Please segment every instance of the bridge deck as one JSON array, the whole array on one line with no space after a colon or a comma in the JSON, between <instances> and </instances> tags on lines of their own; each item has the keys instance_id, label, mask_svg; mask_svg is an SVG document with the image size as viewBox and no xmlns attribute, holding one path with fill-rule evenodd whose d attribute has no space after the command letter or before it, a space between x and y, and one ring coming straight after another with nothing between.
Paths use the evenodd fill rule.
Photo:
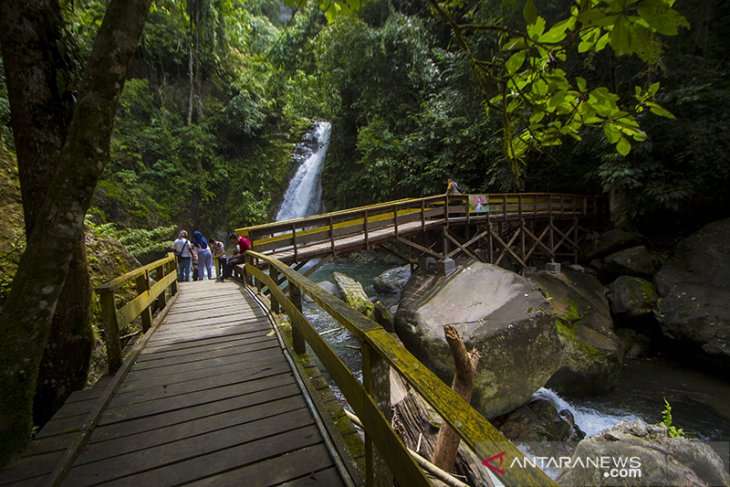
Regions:
<instances>
[{"instance_id":1,"label":"bridge deck","mask_svg":"<svg viewBox=\"0 0 730 487\"><path fill-rule=\"evenodd\" d=\"M342 480L268 318L250 295L236 284L206 281L181 284L179 297L163 322L151 337L105 407L98 406L103 386L75 394L38 435L26 452L8 465L0 477L0 485L49 485L51 474L84 424L89 424L89 415L100 411L96 425L61 485L237 485L254 486L285 485L344 485Z\"/></svg>"}]
</instances>

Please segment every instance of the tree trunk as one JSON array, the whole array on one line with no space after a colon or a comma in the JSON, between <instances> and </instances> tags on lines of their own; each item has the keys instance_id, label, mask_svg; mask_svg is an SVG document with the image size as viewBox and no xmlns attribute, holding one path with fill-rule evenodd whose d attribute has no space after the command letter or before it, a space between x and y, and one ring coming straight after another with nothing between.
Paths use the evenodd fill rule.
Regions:
<instances>
[{"instance_id":1,"label":"tree trunk","mask_svg":"<svg viewBox=\"0 0 730 487\"><path fill-rule=\"evenodd\" d=\"M97 182L109 157L109 145L117 103L123 87L129 63L133 56L149 11L151 0L111 0L98 34L80 86L78 98L65 142L59 156L54 183L50 185L32 233L28 236L27 247L21 259L12 289L0 311L0 323L3 328L0 343L0 464L27 442L31 428L32 401L42 355L50 333L51 322L59 300L73 255L83 231L83 221ZM40 3L26 0L5 0L1 3L3 15L11 14L11 19L21 19L29 7ZM31 36L27 39L3 39L3 51L10 44L35 41ZM11 98L11 105L26 101Z\"/></svg>"},{"instance_id":2,"label":"tree trunk","mask_svg":"<svg viewBox=\"0 0 730 487\"><path fill-rule=\"evenodd\" d=\"M57 0L29 1L23 11L13 10L10 4L4 4L0 22L0 44L2 44L12 111L12 123L15 139L25 223L26 235L31 234L38 219L50 185L54 184L58 158L70 123L74 105L72 92L80 75L68 46L63 45L63 21ZM36 424L43 424L60 407L71 391L84 385L93 338L88 312L91 297L85 254L84 240L82 235L74 252L73 272L64 287L53 321L51 334L41 368L34 406L34 419Z\"/></svg>"},{"instance_id":3,"label":"tree trunk","mask_svg":"<svg viewBox=\"0 0 730 487\"><path fill-rule=\"evenodd\" d=\"M476 350L468 352L456 328L451 325L445 325L444 330L445 337L454 357L455 365L455 373L451 388L466 401L470 401L480 355ZM435 449L432 461L438 467L448 472L452 471L456 458L461 437L445 422L441 427L437 436Z\"/></svg>"},{"instance_id":4,"label":"tree trunk","mask_svg":"<svg viewBox=\"0 0 730 487\"><path fill-rule=\"evenodd\" d=\"M65 284L60 296L58 306L52 322L50 334L40 366L33 403L33 417L35 425L44 425L63 404L72 392L85 386L94 340L93 330L89 320L89 310L91 299L91 292L86 254L85 239L83 232L75 248Z\"/></svg>"},{"instance_id":5,"label":"tree trunk","mask_svg":"<svg viewBox=\"0 0 730 487\"><path fill-rule=\"evenodd\" d=\"M189 83L188 102L188 108L186 120L186 125L191 125L193 119L194 105L194 64L193 43L192 36L194 30L192 16L190 20L191 38L188 47L188 79Z\"/></svg>"}]
</instances>

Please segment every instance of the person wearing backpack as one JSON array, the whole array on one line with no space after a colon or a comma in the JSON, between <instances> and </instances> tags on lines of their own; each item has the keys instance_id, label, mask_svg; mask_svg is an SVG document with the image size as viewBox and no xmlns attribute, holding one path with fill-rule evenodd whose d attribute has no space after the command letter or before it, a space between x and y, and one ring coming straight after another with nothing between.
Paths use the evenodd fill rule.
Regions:
<instances>
[{"instance_id":1,"label":"person wearing backpack","mask_svg":"<svg viewBox=\"0 0 730 487\"><path fill-rule=\"evenodd\" d=\"M193 234L192 240L197 251L198 261L198 280L204 280L206 271L208 280L213 280L212 269L212 255L211 248L207 240L200 231L195 231Z\"/></svg>"},{"instance_id":2,"label":"person wearing backpack","mask_svg":"<svg viewBox=\"0 0 730 487\"><path fill-rule=\"evenodd\" d=\"M178 282L186 282L190 280L190 269L192 258L192 247L189 240L187 239L188 235L187 230L181 230L177 238L174 243L174 253L177 258L178 268Z\"/></svg>"}]
</instances>

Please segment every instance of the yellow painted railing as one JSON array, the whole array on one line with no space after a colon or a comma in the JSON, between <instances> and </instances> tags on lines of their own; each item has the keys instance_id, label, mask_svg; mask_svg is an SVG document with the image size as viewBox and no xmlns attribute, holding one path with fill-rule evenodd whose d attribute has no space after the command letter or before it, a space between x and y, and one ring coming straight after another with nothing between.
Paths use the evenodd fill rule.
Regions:
<instances>
[{"instance_id":1,"label":"yellow painted railing","mask_svg":"<svg viewBox=\"0 0 730 487\"><path fill-rule=\"evenodd\" d=\"M99 296L103 318L104 337L107 353L110 372L114 372L121 366L122 360L121 342L119 333L135 319L141 317L142 330L146 332L152 325L152 305L156 303L161 310L167 303L166 291L170 287L174 295L177 291L177 276L175 258L171 252L167 257L161 259L133 270L98 287L94 290ZM134 296L125 303L119 306L117 302L122 294L133 286L131 291ZM151 274L154 274L154 285L151 279Z\"/></svg>"},{"instance_id":2,"label":"yellow painted railing","mask_svg":"<svg viewBox=\"0 0 730 487\"><path fill-rule=\"evenodd\" d=\"M490 423L403 347L402 343L378 324L355 311L308 279L276 259L257 252L248 251L245 271L248 282L260 289L268 287L272 311L278 313L283 309L293 323L293 339L295 352L303 354L305 340L327 370L365 427L367 445L374 444L381 457L386 463L399 485L431 485L409 453L403 443L377 405L379 401L373 397L389 367L394 370L432 406L480 458L487 459L503 453L502 474L498 474L501 482L509 486L550 486L556 484L539 469L528 467L529 462L518 462L526 468L511 463L514 458L524 458L523 454ZM301 297L304 293L360 340L363 366L363 383L362 385L301 312ZM287 294L276 284L283 275L282 285L288 283ZM372 467L368 465L367 485L372 485ZM366 454L366 460L373 457L373 452ZM268 274L261 269L268 266Z\"/></svg>"},{"instance_id":3,"label":"yellow painted railing","mask_svg":"<svg viewBox=\"0 0 730 487\"><path fill-rule=\"evenodd\" d=\"M448 225L527 219L578 218L595 215L598 211L595 199L589 196L557 193L500 193L487 195L483 206L486 211L476 212L469 204L469 194L442 195L413 199L404 199L302 218L236 229L237 233L247 237L252 243L252 250L264 253L270 253L282 249L294 249L296 259L297 247L330 241L334 249L336 239L357 234L365 235L365 246L368 246L368 233L386 227L394 228L393 235L398 236L399 226L410 225L411 231L419 227L413 223L419 222L422 229L435 224Z\"/></svg>"}]
</instances>

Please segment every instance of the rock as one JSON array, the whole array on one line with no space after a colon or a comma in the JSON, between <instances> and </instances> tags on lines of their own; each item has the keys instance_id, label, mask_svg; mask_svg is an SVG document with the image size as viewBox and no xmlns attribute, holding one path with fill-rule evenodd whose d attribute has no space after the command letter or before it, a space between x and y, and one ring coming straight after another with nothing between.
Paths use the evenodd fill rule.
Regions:
<instances>
[{"instance_id":1,"label":"rock","mask_svg":"<svg viewBox=\"0 0 730 487\"><path fill-rule=\"evenodd\" d=\"M409 264L405 266L399 267L387 270L375 278L373 282L374 287L377 292L383 294L399 294L411 276L411 269Z\"/></svg>"},{"instance_id":2,"label":"rock","mask_svg":"<svg viewBox=\"0 0 730 487\"><path fill-rule=\"evenodd\" d=\"M623 319L629 319L638 318L652 314L656 306L657 300L656 289L652 283L642 278L629 276L621 276L608 286L609 290L608 297L612 314Z\"/></svg>"},{"instance_id":3,"label":"rock","mask_svg":"<svg viewBox=\"0 0 730 487\"><path fill-rule=\"evenodd\" d=\"M340 298L342 297L339 289L336 284L330 281L322 281L317 283L318 286L330 294L336 297ZM303 294L302 299L308 302L314 302L307 294Z\"/></svg>"},{"instance_id":4,"label":"rock","mask_svg":"<svg viewBox=\"0 0 730 487\"><path fill-rule=\"evenodd\" d=\"M567 441L578 441L586 436L575 424L572 414L567 410L559 411L554 403L546 397L536 397L528 403L518 408L495 422L502 434L515 443L527 443Z\"/></svg>"},{"instance_id":5,"label":"rock","mask_svg":"<svg viewBox=\"0 0 730 487\"><path fill-rule=\"evenodd\" d=\"M707 444L682 438L670 438L664 425L648 425L639 420L631 422L621 422L610 430L605 431L596 436L582 440L578 445L570 463L573 468L565 468L556 480L561 485L569 486L644 485L730 485L730 477L723 464L723 460ZM606 467L585 464L587 459L606 459Z\"/></svg>"},{"instance_id":6,"label":"rock","mask_svg":"<svg viewBox=\"0 0 730 487\"><path fill-rule=\"evenodd\" d=\"M655 277L658 295L657 317L664 335L696 350L705 360L730 370L730 285L730 218L709 224L678 244L672 256L662 267Z\"/></svg>"},{"instance_id":7,"label":"rock","mask_svg":"<svg viewBox=\"0 0 730 487\"><path fill-rule=\"evenodd\" d=\"M370 301L369 297L365 292L361 283L342 273L334 272L333 274L335 281L344 301L352 308L370 318L374 317L374 303Z\"/></svg>"},{"instance_id":8,"label":"rock","mask_svg":"<svg viewBox=\"0 0 730 487\"><path fill-rule=\"evenodd\" d=\"M576 393L582 394L607 392L613 388L617 380L623 358L620 341L613 331L613 324L603 286L594 276L567 270L562 273L539 272L531 278L548 298L556 321L558 334L563 348L561 367L548 383L548 387L559 392Z\"/></svg>"},{"instance_id":9,"label":"rock","mask_svg":"<svg viewBox=\"0 0 730 487\"><path fill-rule=\"evenodd\" d=\"M622 275L626 275L651 278L655 272L656 268L651 255L644 245L640 245L611 254L605 257L603 263L602 274L610 278Z\"/></svg>"},{"instance_id":10,"label":"rock","mask_svg":"<svg viewBox=\"0 0 730 487\"><path fill-rule=\"evenodd\" d=\"M446 382L450 384L454 368L452 356L444 338L443 325L454 324L468 348L478 348L481 357L471 403L488 418L503 414L525 403L552 375L560 365L561 348L552 316L544 311L550 307L541 294L524 278L494 265L468 261L447 278L417 270L404 289L396 317L396 331L411 352Z\"/></svg>"},{"instance_id":11,"label":"rock","mask_svg":"<svg viewBox=\"0 0 730 487\"><path fill-rule=\"evenodd\" d=\"M623 354L626 359L635 359L645 354L649 349L651 345L651 341L649 337L634 330L627 328L619 328L615 330L616 335L620 338L623 350Z\"/></svg>"},{"instance_id":12,"label":"rock","mask_svg":"<svg viewBox=\"0 0 730 487\"><path fill-rule=\"evenodd\" d=\"M611 253L634 245L638 243L637 237L633 234L620 229L613 229L597 236L584 245L581 251L581 256L587 261L594 259L603 257Z\"/></svg>"}]
</instances>

